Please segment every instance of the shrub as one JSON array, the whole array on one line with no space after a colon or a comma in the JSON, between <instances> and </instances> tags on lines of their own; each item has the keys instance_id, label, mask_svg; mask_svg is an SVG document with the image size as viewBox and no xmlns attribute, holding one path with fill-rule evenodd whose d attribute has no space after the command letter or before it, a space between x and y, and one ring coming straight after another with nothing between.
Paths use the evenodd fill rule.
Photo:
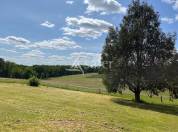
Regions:
<instances>
[{"instance_id":1,"label":"shrub","mask_svg":"<svg viewBox=\"0 0 178 132\"><path fill-rule=\"evenodd\" d=\"M33 77L29 79L29 85L34 87L38 87L40 83L38 78L37 77Z\"/></svg>"}]
</instances>

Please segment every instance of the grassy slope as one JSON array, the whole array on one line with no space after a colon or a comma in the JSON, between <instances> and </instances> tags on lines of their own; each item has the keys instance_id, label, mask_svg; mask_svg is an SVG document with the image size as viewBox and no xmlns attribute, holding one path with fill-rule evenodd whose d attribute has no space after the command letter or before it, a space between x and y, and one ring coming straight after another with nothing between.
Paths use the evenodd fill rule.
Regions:
<instances>
[{"instance_id":1,"label":"grassy slope","mask_svg":"<svg viewBox=\"0 0 178 132\"><path fill-rule=\"evenodd\" d=\"M1 78L0 76L0 83L15 83L26 84L27 82L28 81L24 79L20 79L8 78Z\"/></svg>"},{"instance_id":2,"label":"grassy slope","mask_svg":"<svg viewBox=\"0 0 178 132\"><path fill-rule=\"evenodd\" d=\"M54 78L50 78L46 80L42 80L42 83L47 86L52 86L52 87L68 89L87 92L92 92L96 93L100 92L105 93L106 91L106 90L102 82L102 80L101 75L95 74L97 73L91 73L93 74L77 75L67 76Z\"/></svg>"},{"instance_id":3,"label":"grassy slope","mask_svg":"<svg viewBox=\"0 0 178 132\"><path fill-rule=\"evenodd\" d=\"M48 86L51 87L67 89L71 90L87 92L96 93L100 93L107 94L106 89L102 82L102 76L97 74L98 73L89 73L91 74L80 75L64 76L62 77L50 78L46 80L42 80L42 85ZM124 93L122 94L132 95L133 93L128 90L126 90L122 92ZM169 98L167 92L159 94L163 96L165 97L163 98ZM148 94L144 91L143 90L142 95L146 95Z\"/></svg>"},{"instance_id":4,"label":"grassy slope","mask_svg":"<svg viewBox=\"0 0 178 132\"><path fill-rule=\"evenodd\" d=\"M159 100L157 98L151 99L145 97L143 98L149 102L154 102L158 105L149 104L145 105L137 105L125 99L123 99L105 95L78 92L59 89L49 88L42 86L39 88L33 88L28 86L24 84L6 83L0 83L0 131L57 131L105 131L109 132L118 131L159 131L157 132L164 131L178 131L178 101L175 101L171 104L170 102L164 102L164 104L159 104Z\"/></svg>"},{"instance_id":5,"label":"grassy slope","mask_svg":"<svg viewBox=\"0 0 178 132\"><path fill-rule=\"evenodd\" d=\"M87 92L98 93L98 92L105 93L106 91L104 84L103 86L101 75L99 75L95 73L90 73L92 74L79 75L75 75L59 77L51 78L45 80L41 80L41 84L45 86L59 88L67 89L71 90ZM27 83L27 80L21 79L3 78L0 78L0 82L13 83L21 83L23 84Z\"/></svg>"},{"instance_id":6,"label":"grassy slope","mask_svg":"<svg viewBox=\"0 0 178 132\"><path fill-rule=\"evenodd\" d=\"M89 73L91 74L79 75L75 75L59 77L51 78L43 80L40 81L43 86L58 88L63 89L78 91L94 93L107 94L106 89L102 82L102 75L98 75L97 73ZM28 80L22 79L2 78L0 78L0 82L10 83L14 83L27 84L28 82ZM164 99L169 99L169 93L167 92L163 92L165 93L160 93L160 96L163 96ZM133 96L133 93L126 89L127 90L123 91L124 96L128 96L129 95ZM141 92L142 96L146 96L148 95L147 92L143 91ZM118 96L118 94L114 94L114 96Z\"/></svg>"}]
</instances>

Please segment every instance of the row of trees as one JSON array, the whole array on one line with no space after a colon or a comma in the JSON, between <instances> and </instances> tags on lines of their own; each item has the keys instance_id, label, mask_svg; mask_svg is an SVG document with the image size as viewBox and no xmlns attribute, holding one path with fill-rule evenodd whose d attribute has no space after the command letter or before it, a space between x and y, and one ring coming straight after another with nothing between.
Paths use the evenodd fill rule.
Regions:
<instances>
[{"instance_id":1,"label":"row of trees","mask_svg":"<svg viewBox=\"0 0 178 132\"><path fill-rule=\"evenodd\" d=\"M160 22L158 13L154 11L153 7L148 5L147 3L142 3L138 0L133 0L132 4L129 6L127 15L124 17L122 22L119 28L110 28L103 51L102 56L102 63L104 74L104 82L109 92L120 92L127 87L131 91L135 94L135 101L140 103L140 93L144 90L149 91L151 95L153 94L158 95L159 92L168 89L172 97L178 97L178 55L175 50L175 46L176 34L167 34L163 32L160 28Z\"/></svg>"},{"instance_id":2,"label":"row of trees","mask_svg":"<svg viewBox=\"0 0 178 132\"><path fill-rule=\"evenodd\" d=\"M0 77L14 78L27 79L33 76L35 76L42 79L50 77L55 77L67 75L81 74L81 72L80 70L76 68L72 68L71 66L67 65L57 65L53 66L45 65L39 65L29 66L19 65L8 61L4 61L4 60L0 58ZM89 73L98 72L100 68L101 67L99 67L81 66L85 73Z\"/></svg>"}]
</instances>

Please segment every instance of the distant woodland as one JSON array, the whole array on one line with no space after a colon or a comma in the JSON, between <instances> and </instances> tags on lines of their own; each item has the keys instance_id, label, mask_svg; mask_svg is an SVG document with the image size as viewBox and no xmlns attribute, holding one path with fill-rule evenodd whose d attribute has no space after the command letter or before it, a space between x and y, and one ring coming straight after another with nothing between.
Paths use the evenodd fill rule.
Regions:
<instances>
[{"instance_id":1,"label":"distant woodland","mask_svg":"<svg viewBox=\"0 0 178 132\"><path fill-rule=\"evenodd\" d=\"M35 76L39 78L43 79L51 77L57 77L61 76L70 75L80 74L82 73L79 68L73 68L72 66L68 65L39 65L29 66L21 65L11 62L3 60L5 59L0 58L0 77L11 78L27 79L33 76ZM82 65L83 66L81 66L85 73L91 73L98 72L100 68L101 67L94 67Z\"/></svg>"}]
</instances>

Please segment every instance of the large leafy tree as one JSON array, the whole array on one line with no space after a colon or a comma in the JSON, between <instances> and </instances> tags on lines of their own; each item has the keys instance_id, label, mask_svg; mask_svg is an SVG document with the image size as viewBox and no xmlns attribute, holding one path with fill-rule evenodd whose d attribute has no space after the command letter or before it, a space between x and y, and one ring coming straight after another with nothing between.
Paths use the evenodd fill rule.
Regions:
<instances>
[{"instance_id":1,"label":"large leafy tree","mask_svg":"<svg viewBox=\"0 0 178 132\"><path fill-rule=\"evenodd\" d=\"M169 89L170 95L170 96L174 98L178 98L178 53L175 53L174 56L167 66L166 69L166 76L167 88Z\"/></svg>"},{"instance_id":2,"label":"large leafy tree","mask_svg":"<svg viewBox=\"0 0 178 132\"><path fill-rule=\"evenodd\" d=\"M161 31L160 26L159 17L159 13L155 12L153 8L146 3L142 3L138 0L134 0L129 7L127 15L124 17L118 32L116 29L112 28L109 31L108 37L106 39L106 43L103 50L102 57L102 61L104 72L104 81L106 85L109 92L113 92L122 91L124 87L128 87L135 95L135 101L140 103L140 94L142 90L148 90L155 94L156 94L165 87L164 82L165 76L163 71L165 66L169 61L173 54L174 47L175 43L175 35L167 34Z\"/></svg>"},{"instance_id":3,"label":"large leafy tree","mask_svg":"<svg viewBox=\"0 0 178 132\"><path fill-rule=\"evenodd\" d=\"M103 83L105 84L108 91L109 92L117 92L118 88L117 90L118 83L117 80L117 74L114 73L117 73L116 68L112 68L116 65L113 65L114 60L117 59L116 54L114 53L118 52L116 50L116 46L117 48L119 38L118 35L118 30L112 27L110 29L109 27L109 32L107 37L106 40L105 46L103 50L102 58L103 66L104 66L103 69L105 75L103 79Z\"/></svg>"}]
</instances>

